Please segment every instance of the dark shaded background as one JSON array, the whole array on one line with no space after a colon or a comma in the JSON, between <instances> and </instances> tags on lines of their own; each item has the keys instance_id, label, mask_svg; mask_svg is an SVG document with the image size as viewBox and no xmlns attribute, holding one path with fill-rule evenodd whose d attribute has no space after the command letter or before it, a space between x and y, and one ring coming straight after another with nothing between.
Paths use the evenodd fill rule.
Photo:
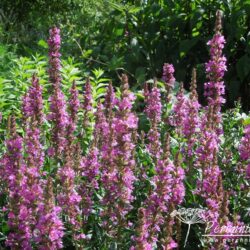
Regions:
<instances>
[{"instance_id":1,"label":"dark shaded background","mask_svg":"<svg viewBox=\"0 0 250 250\"><path fill-rule=\"evenodd\" d=\"M83 70L99 67L105 69L107 75L115 80L119 72L125 70L129 73L131 82L134 88L140 88L144 81L155 76L161 77L163 62L173 63L176 69L176 80L184 82L186 88L189 88L190 76L192 67L196 66L198 70L198 88L200 96L200 101L204 101L202 95L203 85L205 81L204 64L209 58L206 42L212 37L216 10L220 9L224 12L223 23L223 32L227 41L224 53L228 59L228 71L225 76L226 88L226 108L234 107L235 101L241 98L244 110L250 110L250 0L221 1L213 0L163 0L133 1L61 0L0 0L0 53L14 53L18 56L39 52L44 54L49 27L55 24L60 26L62 30L63 42L62 48L64 57L73 55L82 65ZM0 60L0 70L7 70L6 61Z\"/></svg>"}]
</instances>

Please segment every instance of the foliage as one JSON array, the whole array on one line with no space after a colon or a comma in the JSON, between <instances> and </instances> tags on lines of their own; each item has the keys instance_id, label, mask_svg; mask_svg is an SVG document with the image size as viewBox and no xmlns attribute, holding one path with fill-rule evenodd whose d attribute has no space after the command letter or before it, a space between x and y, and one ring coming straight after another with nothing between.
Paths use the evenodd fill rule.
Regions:
<instances>
[{"instance_id":1,"label":"foliage","mask_svg":"<svg viewBox=\"0 0 250 250\"><path fill-rule=\"evenodd\" d=\"M64 53L78 58L84 70L101 67L107 72L109 77L117 80L117 74L124 70L132 76L132 85L139 89L141 84L147 79L161 75L161 65L167 60L176 66L176 73L178 80L183 82L188 89L191 69L196 65L199 73L198 86L200 101L205 102L202 93L205 79L204 64L208 57L208 53L205 44L213 30L214 20L214 14L217 9L221 9L224 13L223 28L227 41L225 52L228 56L228 71L225 78L226 82L227 107L234 107L234 103L241 96L244 110L249 110L249 99L250 55L249 22L250 4L248 0L224 1L213 0L209 1L194 0L176 1L169 0L149 1L140 0L112 1L90 1L68 0L60 1L60 5L57 1L38 0L34 1L27 0L17 1L13 4L9 1L1 0L1 18L2 22L1 29L2 38L0 38L4 44L17 44L18 53L26 56L39 48L42 55L46 46L46 35L49 27L55 24L60 24L64 41L63 48Z\"/></svg>"},{"instance_id":2,"label":"foliage","mask_svg":"<svg viewBox=\"0 0 250 250\"><path fill-rule=\"evenodd\" d=\"M185 83L187 88L189 85L190 73L192 69L196 64L200 74L199 82L199 92L201 97L202 85L204 81L203 68L203 64L207 59L208 55L205 43L208 39L213 29L214 18L213 14L217 9L221 9L224 13L223 28L227 41L225 53L229 55L228 60L228 72L226 76L227 88L227 99L229 107L233 106L235 100L240 96L244 99L244 107L249 108L249 104L247 96L249 96L249 88L247 85L250 69L247 62L250 58L249 49L250 44L248 31L249 29L249 1L141 1L128 1L134 3L120 4L116 3L112 5L114 9L111 16L102 27L102 31L98 40L102 41L98 45L96 56L102 61L107 63L109 68L116 68L123 67L132 73L138 84L144 81L146 76L153 76L162 74L159 70L166 58L176 66L176 72L177 78ZM86 48L84 42L82 47ZM99 47L101 47L102 54L100 52ZM95 51L92 45L91 49Z\"/></svg>"},{"instance_id":3,"label":"foliage","mask_svg":"<svg viewBox=\"0 0 250 250\"><path fill-rule=\"evenodd\" d=\"M10 115L14 114L20 118L21 113L20 108L21 107L22 97L26 92L30 84L32 75L35 74L40 78L41 78L40 83L45 89L43 95L46 101L50 93L50 84L48 83L47 72L47 58L38 54L31 57L11 58L11 65L7 66L3 71L0 80L0 107L3 117L6 118ZM63 90L67 95L72 82L75 81L81 93L82 93L83 79L89 75L92 83L94 100L97 100L104 95L105 87L110 82L108 78L103 77L104 71L100 69L95 69L91 72L81 72L79 68L81 64L77 63L76 64L72 58L67 58L69 59L61 61L63 66L61 71L63 86Z\"/></svg>"}]
</instances>

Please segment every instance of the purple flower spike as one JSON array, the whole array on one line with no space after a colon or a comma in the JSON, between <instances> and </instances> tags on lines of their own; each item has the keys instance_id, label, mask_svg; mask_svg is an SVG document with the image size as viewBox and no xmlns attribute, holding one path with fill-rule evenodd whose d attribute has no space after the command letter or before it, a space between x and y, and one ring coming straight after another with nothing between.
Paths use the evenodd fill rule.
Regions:
<instances>
[{"instance_id":1,"label":"purple flower spike","mask_svg":"<svg viewBox=\"0 0 250 250\"><path fill-rule=\"evenodd\" d=\"M85 112L88 112L92 110L92 101L93 103L92 96L92 89L90 81L90 79L88 78L85 85L84 98L83 108Z\"/></svg>"},{"instance_id":2,"label":"purple flower spike","mask_svg":"<svg viewBox=\"0 0 250 250\"><path fill-rule=\"evenodd\" d=\"M241 140L239 148L240 155L242 160L246 162L246 174L247 178L250 178L250 124L247 124L244 130L244 135L242 139Z\"/></svg>"},{"instance_id":3,"label":"purple flower spike","mask_svg":"<svg viewBox=\"0 0 250 250\"><path fill-rule=\"evenodd\" d=\"M89 77L87 80L85 84L84 94L83 99L83 113L84 111L83 124L84 128L86 128L89 124L90 123L89 118L89 113L91 113L93 109L93 105L92 88Z\"/></svg>"},{"instance_id":4,"label":"purple flower spike","mask_svg":"<svg viewBox=\"0 0 250 250\"><path fill-rule=\"evenodd\" d=\"M1 168L1 175L3 179L7 186L7 193L9 198L8 209L8 221L7 221L10 231L10 232L5 243L7 247L8 246L12 249L16 249L16 246L18 246L22 249L28 250L32 250L31 243L32 236L32 232L30 223L34 218L32 215L32 211L29 206L29 201L27 195L27 179L24 174L27 168L23 156L23 139L17 135L16 131L15 118L11 116L10 134L10 138L6 141L7 151L3 157L0 162Z\"/></svg>"},{"instance_id":5,"label":"purple flower spike","mask_svg":"<svg viewBox=\"0 0 250 250\"><path fill-rule=\"evenodd\" d=\"M31 86L26 94L23 99L23 115L25 120L29 119L27 118L34 118L40 126L44 119L43 108L42 89L42 88L39 83L39 79L35 76L37 75L33 75L32 78L32 86Z\"/></svg>"},{"instance_id":6,"label":"purple flower spike","mask_svg":"<svg viewBox=\"0 0 250 250\"><path fill-rule=\"evenodd\" d=\"M216 15L216 19L215 30L216 32L212 39L207 43L210 47L210 59L208 63L206 63L206 69L207 77L209 81L204 85L205 91L204 95L207 97L208 105L213 105L214 117L214 121L216 124L215 128L218 135L222 134L222 129L220 128L221 118L221 105L226 102L223 96L225 93L225 87L223 79L224 74L227 69L226 64L226 58L223 56L222 51L224 47L225 41L224 37L221 33L221 12L217 11Z\"/></svg>"},{"instance_id":7,"label":"purple flower spike","mask_svg":"<svg viewBox=\"0 0 250 250\"><path fill-rule=\"evenodd\" d=\"M148 151L153 157L157 159L160 157L161 151L160 147L161 145L160 138L159 127L161 120L162 111L161 96L160 91L155 85L150 92L146 88L145 97L146 105L145 112L150 122L151 126L147 136L149 142L147 146Z\"/></svg>"},{"instance_id":8,"label":"purple flower spike","mask_svg":"<svg viewBox=\"0 0 250 250\"><path fill-rule=\"evenodd\" d=\"M66 108L65 98L63 93L60 89L61 82L60 67L61 69L60 60L60 52L59 54L61 40L60 37L60 30L55 27L50 30L50 36L48 40L49 50L49 58L50 56L49 65L50 65L49 72L49 78L51 83L53 87L53 92L49 99L50 103L50 113L47 118L53 123L52 134L52 138L53 146L48 150L54 153L57 157L61 156L67 143L66 134L69 121L69 118L67 113Z\"/></svg>"},{"instance_id":9,"label":"purple flower spike","mask_svg":"<svg viewBox=\"0 0 250 250\"><path fill-rule=\"evenodd\" d=\"M64 95L60 89L56 89L52 96L51 96L49 100L51 104L50 107L50 114L48 115L48 119L52 122L54 126L52 130L52 141L54 145L55 152L57 156L61 155L64 151L67 141L66 137L68 124L69 124L69 119L68 114L66 108L66 104Z\"/></svg>"},{"instance_id":10,"label":"purple flower spike","mask_svg":"<svg viewBox=\"0 0 250 250\"><path fill-rule=\"evenodd\" d=\"M36 230L37 234L35 236L35 241L37 245L39 250L55 250L63 248L62 242L62 238L64 234L63 230L64 230L63 224L59 216L60 211L61 213L61 208L55 205L54 195L53 190L53 183L51 178L49 178L46 184L46 188L43 197L43 203L40 204L38 212L39 216L39 219L36 226Z\"/></svg>"},{"instance_id":11,"label":"purple flower spike","mask_svg":"<svg viewBox=\"0 0 250 250\"><path fill-rule=\"evenodd\" d=\"M172 89L174 86L175 80L174 75L173 75L175 71L173 66L172 64L164 63L163 68L163 72L162 79L166 84L167 85L171 87Z\"/></svg>"},{"instance_id":12,"label":"purple flower spike","mask_svg":"<svg viewBox=\"0 0 250 250\"><path fill-rule=\"evenodd\" d=\"M61 40L60 35L60 29L56 28L58 27L53 27L55 28L50 29L49 34L50 32L50 36L48 40L49 50L49 65L50 63L49 72L49 79L54 88L55 89L60 88L61 82L61 78L60 74L61 64L60 57L61 55L59 51L60 51Z\"/></svg>"}]
</instances>

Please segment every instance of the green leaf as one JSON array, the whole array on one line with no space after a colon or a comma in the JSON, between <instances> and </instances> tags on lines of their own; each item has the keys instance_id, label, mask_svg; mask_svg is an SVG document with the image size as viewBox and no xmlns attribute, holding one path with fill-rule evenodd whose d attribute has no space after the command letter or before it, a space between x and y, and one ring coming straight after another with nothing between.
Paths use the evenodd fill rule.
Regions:
<instances>
[{"instance_id":1,"label":"green leaf","mask_svg":"<svg viewBox=\"0 0 250 250\"><path fill-rule=\"evenodd\" d=\"M144 67L141 67L137 68L135 73L135 77L138 83L141 83L145 81L145 73L146 69Z\"/></svg>"},{"instance_id":2,"label":"green leaf","mask_svg":"<svg viewBox=\"0 0 250 250\"><path fill-rule=\"evenodd\" d=\"M250 123L250 117L248 117L244 119L243 124L245 126L249 125Z\"/></svg>"},{"instance_id":3,"label":"green leaf","mask_svg":"<svg viewBox=\"0 0 250 250\"><path fill-rule=\"evenodd\" d=\"M118 37L119 36L123 35L124 29L122 28L117 28L119 29L115 29L115 33Z\"/></svg>"},{"instance_id":4,"label":"green leaf","mask_svg":"<svg viewBox=\"0 0 250 250\"><path fill-rule=\"evenodd\" d=\"M96 69L92 70L92 72L97 80L98 79L104 74L104 69L103 71L100 67L99 69Z\"/></svg>"},{"instance_id":5,"label":"green leaf","mask_svg":"<svg viewBox=\"0 0 250 250\"><path fill-rule=\"evenodd\" d=\"M39 40L38 45L46 49L48 48L48 46L47 42L43 40Z\"/></svg>"},{"instance_id":6,"label":"green leaf","mask_svg":"<svg viewBox=\"0 0 250 250\"><path fill-rule=\"evenodd\" d=\"M82 55L84 59L85 58L86 59L87 58L92 54L93 50L90 49L88 50L83 51Z\"/></svg>"},{"instance_id":7,"label":"green leaf","mask_svg":"<svg viewBox=\"0 0 250 250\"><path fill-rule=\"evenodd\" d=\"M141 9L141 7L131 6L128 11L130 14L134 14L140 11Z\"/></svg>"},{"instance_id":8,"label":"green leaf","mask_svg":"<svg viewBox=\"0 0 250 250\"><path fill-rule=\"evenodd\" d=\"M144 95L142 93L136 92L135 94L137 98L144 100L142 99L144 99Z\"/></svg>"}]
</instances>

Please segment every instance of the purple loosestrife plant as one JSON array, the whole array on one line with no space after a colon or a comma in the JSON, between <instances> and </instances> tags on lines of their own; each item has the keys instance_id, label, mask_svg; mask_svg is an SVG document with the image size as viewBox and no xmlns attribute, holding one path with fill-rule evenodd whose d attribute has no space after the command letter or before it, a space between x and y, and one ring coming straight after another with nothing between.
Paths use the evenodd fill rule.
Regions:
<instances>
[{"instance_id":1,"label":"purple loosestrife plant","mask_svg":"<svg viewBox=\"0 0 250 250\"><path fill-rule=\"evenodd\" d=\"M199 138L200 142L199 145L196 150L197 160L196 164L199 168L200 166L203 172L213 161L214 157L214 152L218 152L219 148L218 141L218 137L217 133L213 130L213 106L209 106L209 108L206 112L203 117L203 123L201 127L201 137Z\"/></svg>"},{"instance_id":2,"label":"purple loosestrife plant","mask_svg":"<svg viewBox=\"0 0 250 250\"><path fill-rule=\"evenodd\" d=\"M61 74L60 76L61 65L60 56L61 58L60 50L61 44L60 29L56 27L54 27L49 31L50 35L50 36L48 40L49 50L49 80L52 85L53 85L53 89L59 89L61 84Z\"/></svg>"},{"instance_id":3,"label":"purple loosestrife plant","mask_svg":"<svg viewBox=\"0 0 250 250\"><path fill-rule=\"evenodd\" d=\"M40 139L40 126L43 120L43 111L42 90L37 79L34 75L32 78L32 85L29 89L24 100L23 107L23 113L25 116L24 120L26 125L25 130L25 139L23 140L16 135L15 129L14 128L12 134L19 142L19 160L16 167L17 170L15 180L15 184L16 188L14 197L15 201L10 201L10 207L15 203L15 212L12 212L10 218L10 226L12 227L18 224L18 233L10 233L6 244L12 247L11 248L15 249L15 244L23 249L32 249L31 243L34 239L33 235L36 230L36 226L38 217L38 208L42 200L42 194L43 192L42 187L41 170L43 165L44 155ZM25 142L25 147L23 148L26 154L26 157L22 157L21 151L23 142ZM15 242L18 239L26 242ZM14 127L14 122L12 122L12 126ZM15 213L17 217L15 219Z\"/></svg>"},{"instance_id":4,"label":"purple loosestrife plant","mask_svg":"<svg viewBox=\"0 0 250 250\"><path fill-rule=\"evenodd\" d=\"M83 180L81 183L80 188L80 192L82 199L82 212L85 218L88 218L93 208L93 195L95 191L99 188L99 183L98 185L97 177L99 174L99 169L100 165L98 161L98 157L99 153L94 141L92 146L87 155L87 156L83 157L81 164L81 174L83 178Z\"/></svg>"},{"instance_id":5,"label":"purple loosestrife plant","mask_svg":"<svg viewBox=\"0 0 250 250\"><path fill-rule=\"evenodd\" d=\"M42 184L43 168L44 158L44 154L41 142L40 134L40 130L35 121L31 121L27 128L26 132L25 143L25 149L27 156L26 158L27 166L25 173L24 173L27 178L27 182L26 193L27 197L26 198L29 203L29 205L33 210L35 216L37 212L37 206L39 202L41 202L43 190Z\"/></svg>"},{"instance_id":6,"label":"purple loosestrife plant","mask_svg":"<svg viewBox=\"0 0 250 250\"><path fill-rule=\"evenodd\" d=\"M181 165L180 155L178 151L175 156L175 160L174 163L175 167L173 172L172 173L174 179L173 188L172 186L171 202L175 207L178 205L179 205L182 203L185 196L185 189L184 184L183 182L185 177L185 173Z\"/></svg>"},{"instance_id":7,"label":"purple loosestrife plant","mask_svg":"<svg viewBox=\"0 0 250 250\"><path fill-rule=\"evenodd\" d=\"M144 85L143 93L144 97L145 104L146 102L147 104L147 99L149 95L149 87L147 81Z\"/></svg>"},{"instance_id":8,"label":"purple loosestrife plant","mask_svg":"<svg viewBox=\"0 0 250 250\"><path fill-rule=\"evenodd\" d=\"M174 125L179 136L183 135L183 130L185 118L188 116L186 108L187 102L184 93L183 83L181 83L180 86L180 88L177 94L177 100L173 107L174 114L173 115L172 119L170 119L171 121L171 125Z\"/></svg>"},{"instance_id":9,"label":"purple loosestrife plant","mask_svg":"<svg viewBox=\"0 0 250 250\"><path fill-rule=\"evenodd\" d=\"M160 138L159 127L161 120L162 109L161 98L160 90L157 87L155 82L154 86L150 92L148 92L144 93L145 97L146 105L145 112L150 122L151 127L147 135L148 141L149 141L147 147L149 153L156 159L160 158L161 152L161 145Z\"/></svg>"},{"instance_id":10,"label":"purple loosestrife plant","mask_svg":"<svg viewBox=\"0 0 250 250\"><path fill-rule=\"evenodd\" d=\"M93 105L92 88L89 77L87 79L85 85L84 91L83 102L83 109L84 113L83 122L83 127L85 128L89 126L89 115L93 110Z\"/></svg>"},{"instance_id":11,"label":"purple loosestrife plant","mask_svg":"<svg viewBox=\"0 0 250 250\"><path fill-rule=\"evenodd\" d=\"M39 216L38 212L38 208L43 198L43 174L44 154L43 147L41 143L41 126L44 118L43 111L42 88L40 87L38 79L33 75L32 81L32 85L29 89L26 96L27 97L23 105L26 107L27 113L23 113L27 116L25 118L26 122L25 133L26 133L24 143L25 141L25 147L24 147L26 155L25 159L27 164L26 170L24 173L27 179L26 184L25 191L24 195L26 204L31 214L30 218L26 218L33 232L37 231L36 230L36 226L37 220Z\"/></svg>"},{"instance_id":12,"label":"purple loosestrife plant","mask_svg":"<svg viewBox=\"0 0 250 250\"><path fill-rule=\"evenodd\" d=\"M239 148L240 155L242 160L246 162L246 175L249 179L250 177L250 124L247 124L244 130L244 135L242 139L241 140Z\"/></svg>"},{"instance_id":13,"label":"purple loosestrife plant","mask_svg":"<svg viewBox=\"0 0 250 250\"><path fill-rule=\"evenodd\" d=\"M43 165L44 157L43 147L42 149L40 134L41 134L41 127L43 120L44 122L43 106L42 91L42 87L40 86L38 78L33 74L32 81L32 85L27 92L26 97L23 101L23 114L26 121L26 129L25 127L26 137L25 142L27 154L27 161L31 167L35 167L37 170L39 172Z\"/></svg>"},{"instance_id":14,"label":"purple loosestrife plant","mask_svg":"<svg viewBox=\"0 0 250 250\"><path fill-rule=\"evenodd\" d=\"M224 47L225 41L224 37L221 33L221 27L222 29L221 20L221 11L217 11L216 15L215 34L211 40L207 43L210 47L210 59L208 63L206 63L206 71L209 82L205 83L204 87L205 89L205 96L207 96L208 104L213 106L214 117L216 132L217 130L218 135L222 133L220 126L221 120L221 105L226 101L223 97L225 91L225 87L223 79L224 74L227 69L226 64L226 58L222 55L222 51Z\"/></svg>"},{"instance_id":15,"label":"purple loosestrife plant","mask_svg":"<svg viewBox=\"0 0 250 250\"><path fill-rule=\"evenodd\" d=\"M145 98L147 101L146 105L145 112L148 118L152 123L154 122L159 123L161 120L162 106L161 101L161 97L160 90L157 88L156 83L155 83L152 89L149 93L145 93ZM146 97L147 95L147 99Z\"/></svg>"},{"instance_id":16,"label":"purple loosestrife plant","mask_svg":"<svg viewBox=\"0 0 250 250\"><path fill-rule=\"evenodd\" d=\"M166 143L162 158L157 161L156 168L156 173L152 181L155 187L151 191L148 197L144 203L145 208L141 208L139 216L139 222L136 231L137 235L134 237L135 245L132 249L154 249L158 240L158 236L160 232L162 226L167 227L165 219L167 218L166 214L170 214L173 209L173 206L179 205L183 200L185 193L183 182L184 176L184 172L179 163L179 161L176 161L176 167L170 159L170 139L169 134L167 134ZM174 244L172 237L168 238L165 234L162 241L163 247L169 246L168 247L176 245L176 243ZM169 230L165 231L169 237ZM145 228L148 231L145 234ZM171 248L164 248L167 249L173 249Z\"/></svg>"},{"instance_id":17,"label":"purple loosestrife plant","mask_svg":"<svg viewBox=\"0 0 250 250\"><path fill-rule=\"evenodd\" d=\"M198 141L198 133L200 130L200 118L199 113L200 105L198 101L198 97L196 89L197 85L196 84L196 69L193 69L192 76L192 80L190 89L191 91L190 95L186 103L186 116L184 120L183 127L183 133L184 135L187 139L187 157L189 158L193 156L194 154L195 148L194 148Z\"/></svg>"},{"instance_id":18,"label":"purple loosestrife plant","mask_svg":"<svg viewBox=\"0 0 250 250\"><path fill-rule=\"evenodd\" d=\"M164 63L163 67L163 71L162 80L165 82L166 86L170 86L172 89L174 86L175 80L174 76L174 72L175 72L174 68L172 64Z\"/></svg>"},{"instance_id":19,"label":"purple loosestrife plant","mask_svg":"<svg viewBox=\"0 0 250 250\"><path fill-rule=\"evenodd\" d=\"M115 105L116 105L118 100L117 99L115 96L115 94L112 84L112 82L110 82L108 86L105 98L105 102L104 104L106 111L106 115L108 119L109 119L109 118L112 114L112 110L113 110Z\"/></svg>"},{"instance_id":20,"label":"purple loosestrife plant","mask_svg":"<svg viewBox=\"0 0 250 250\"><path fill-rule=\"evenodd\" d=\"M55 205L55 202L53 190L53 183L51 178L49 177L47 181L45 191L43 197L43 202L40 204L38 212L39 212L39 219L36 226L37 233L35 239L37 245L39 250L55 250L63 248L62 239L64 234L63 230L64 230L63 224L59 216L60 212L61 212L61 208Z\"/></svg>"},{"instance_id":21,"label":"purple loosestrife plant","mask_svg":"<svg viewBox=\"0 0 250 250\"><path fill-rule=\"evenodd\" d=\"M97 109L95 115L95 122L94 133L94 137L97 143L97 148L100 149L100 153L105 152L106 149L109 144L109 136L110 132L109 129L109 125L108 120L111 120L111 117L107 119L107 118L105 115L105 110L103 104L100 103L102 102L98 102L97 107Z\"/></svg>"},{"instance_id":22,"label":"purple loosestrife plant","mask_svg":"<svg viewBox=\"0 0 250 250\"><path fill-rule=\"evenodd\" d=\"M134 199L132 194L133 190L133 186L135 179L134 171L135 165L134 153L133 132L137 130L138 117L131 111L133 103L135 99L134 95L129 90L128 79L126 75L122 75L121 99L118 103L118 109L113 119L111 116L109 123L110 128L109 143L106 147L105 154L103 155L105 164L110 164L105 166L102 180L106 193L103 199L102 203L104 206L104 210L101 215L105 218L109 218L110 222L104 222L104 226L109 229L107 230L114 235L119 243L121 243L122 237L122 229L128 227L128 222L126 216L132 208L131 204ZM106 152L110 154L106 156Z\"/></svg>"},{"instance_id":23,"label":"purple loosestrife plant","mask_svg":"<svg viewBox=\"0 0 250 250\"><path fill-rule=\"evenodd\" d=\"M218 135L213 127L214 120L213 122L213 106L211 105L207 111L206 116L206 123L202 127L202 136L200 139L200 145L197 149L197 155L198 157L197 166L201 167L202 173L201 179L197 181L197 189L195 192L199 194L205 201L208 210L205 214L205 220L209 221L213 225L209 233L213 234L216 226L227 226L231 224L227 217L228 212L223 214L223 210L227 209L228 197L225 200L224 197L227 193L223 187L222 173L218 165L217 157L219 148L218 141ZM216 249L228 249L227 243L220 240L216 243L217 247Z\"/></svg>"},{"instance_id":24,"label":"purple loosestrife plant","mask_svg":"<svg viewBox=\"0 0 250 250\"><path fill-rule=\"evenodd\" d=\"M163 80L165 84L166 95L166 99L167 105L170 102L171 98L170 93L171 95L171 92L174 87L175 80L174 76L174 72L175 72L174 68L172 64L164 63L163 67L163 71L162 80Z\"/></svg>"},{"instance_id":25,"label":"purple loosestrife plant","mask_svg":"<svg viewBox=\"0 0 250 250\"><path fill-rule=\"evenodd\" d=\"M72 125L72 129L75 130L77 119L77 114L80 106L79 95L79 91L78 91L76 86L76 82L74 81L70 90L69 107L70 121Z\"/></svg>"},{"instance_id":26,"label":"purple loosestrife plant","mask_svg":"<svg viewBox=\"0 0 250 250\"><path fill-rule=\"evenodd\" d=\"M222 133L221 125L222 121L221 116L221 104L225 101L222 96L224 93L224 86L223 77L226 70L226 60L224 56L222 56L222 51L225 42L224 38L221 34L221 13L219 10L216 16L215 35L208 43L210 46L210 60L206 65L206 71L208 76L209 82L205 84L205 94L208 99L208 106L203 117L203 120L201 124L201 132L200 144L197 150L198 162L198 166L201 166L202 174L201 180L198 180L197 187L198 193L205 199L208 210L206 217L209 221L213 222L213 226L210 233L214 233L214 228L217 226L227 226L231 224L227 216L229 212L228 209L228 193L224 191L221 171L219 167L217 158L218 154L220 141L219 137ZM221 238L215 245L215 249L229 249L227 244Z\"/></svg>"},{"instance_id":27,"label":"purple loosestrife plant","mask_svg":"<svg viewBox=\"0 0 250 250\"><path fill-rule=\"evenodd\" d=\"M208 98L208 103L219 106L226 101L222 96L224 93L224 85L223 78L224 74L227 69L226 64L226 58L222 54L222 50L224 47L225 41L224 37L221 33L222 24L221 23L221 11L217 11L216 15L215 34L211 40L207 43L210 47L210 59L208 63L206 63L206 68L207 76L210 82L205 83L205 94Z\"/></svg>"},{"instance_id":28,"label":"purple loosestrife plant","mask_svg":"<svg viewBox=\"0 0 250 250\"><path fill-rule=\"evenodd\" d=\"M57 198L59 204L62 209L62 211L65 216L65 222L72 232L74 241L77 240L80 234L81 226L81 219L80 221L81 215L80 204L82 197L78 193L77 187L75 184L76 175L73 166L74 162L72 158L72 153L68 151L71 149L69 147L66 152L65 163L58 171L58 175L61 184L61 188Z\"/></svg>"},{"instance_id":29,"label":"purple loosestrife plant","mask_svg":"<svg viewBox=\"0 0 250 250\"><path fill-rule=\"evenodd\" d=\"M5 244L12 249L19 249L30 250L32 249L31 245L32 233L31 228L29 224L32 213L31 209L27 205L26 195L27 179L23 173L26 171L26 165L24 161L23 154L23 139L17 134L16 129L15 118L11 116L11 122L9 130L9 139L6 140L7 151L1 160L1 164L2 166L1 171L2 177L7 185L8 199L8 221L7 221L10 231Z\"/></svg>"},{"instance_id":30,"label":"purple loosestrife plant","mask_svg":"<svg viewBox=\"0 0 250 250\"><path fill-rule=\"evenodd\" d=\"M114 130L115 135L117 144L115 148L115 157L114 162L117 168L117 187L119 191L118 194L119 194L116 205L117 226L118 230L117 234L118 240L121 240L121 231L123 228L128 226L126 216L132 208L132 204L131 204L134 199L132 192L133 192L133 185L136 178L134 174L135 162L134 156L133 154L135 146L133 142L133 132L137 130L138 119L136 115L132 112L132 106L135 99L135 96L129 91L128 78L124 73L122 76L121 99L118 104L118 111L115 117L112 125Z\"/></svg>"},{"instance_id":31,"label":"purple loosestrife plant","mask_svg":"<svg viewBox=\"0 0 250 250\"><path fill-rule=\"evenodd\" d=\"M196 163L196 167L201 168L201 174L200 179L197 180L197 186L194 192L199 195L205 200L205 204L208 208L208 210L205 214L205 219L211 222L215 227L211 229L211 233L213 233L213 229L217 226L219 222L220 208L221 198L223 194L221 190L222 184L221 171L217 163L217 155L219 150L218 139L218 135L213 128L213 107L214 106L210 105L203 115L203 121L201 125L201 133L199 138L200 142L196 151L196 157L197 155Z\"/></svg>"},{"instance_id":32,"label":"purple loosestrife plant","mask_svg":"<svg viewBox=\"0 0 250 250\"><path fill-rule=\"evenodd\" d=\"M117 223L117 211L113 201L119 197L119 189L117 188L118 178L118 169L115 163L116 151L117 142L114 134L113 121L113 113L107 121L103 120L102 126L104 133L102 133L100 137L101 147L101 182L103 187L105 191L105 194L101 202L101 203L104 208L101 214L102 220L102 224L104 228L109 234L113 236L117 233L115 230Z\"/></svg>"},{"instance_id":33,"label":"purple loosestrife plant","mask_svg":"<svg viewBox=\"0 0 250 250\"><path fill-rule=\"evenodd\" d=\"M29 117L33 117L33 119L37 121L38 125L41 125L44 120L43 108L42 89L41 85L39 83L39 79L35 76L37 75L33 75L32 78L32 85L29 89L28 93L24 96L23 100L23 104L22 106L24 119L28 119Z\"/></svg>"},{"instance_id":34,"label":"purple loosestrife plant","mask_svg":"<svg viewBox=\"0 0 250 250\"><path fill-rule=\"evenodd\" d=\"M53 87L53 92L49 99L50 103L50 113L47 118L53 123L52 133L52 137L53 147L49 148L48 153L52 156L56 155L57 157L61 156L67 143L66 136L69 119L66 108L65 97L63 93L60 88L61 84L61 80L60 69L61 68L60 61L60 52L59 54L60 46L60 30L55 27L50 30L50 36L48 40L49 50L49 58L50 58L49 62L50 66L49 71L49 78L51 83Z\"/></svg>"},{"instance_id":35,"label":"purple loosestrife plant","mask_svg":"<svg viewBox=\"0 0 250 250\"><path fill-rule=\"evenodd\" d=\"M174 223L174 218L171 217L171 214L174 210L174 206L171 202L169 205L169 209L168 214L166 217L165 222L163 228L163 237L161 240L162 249L167 250L175 249L178 248L178 244L173 238L173 228L175 221Z\"/></svg>"},{"instance_id":36,"label":"purple loosestrife plant","mask_svg":"<svg viewBox=\"0 0 250 250\"><path fill-rule=\"evenodd\" d=\"M74 133L76 129L77 125L77 114L80 107L79 94L78 90L77 90L75 81L74 81L70 90L70 97L68 102L69 114L69 121L67 131L68 146L69 148L68 150L72 149L71 147L73 142L75 138Z\"/></svg>"},{"instance_id":37,"label":"purple loosestrife plant","mask_svg":"<svg viewBox=\"0 0 250 250\"><path fill-rule=\"evenodd\" d=\"M77 180L76 171L77 169L74 168L75 161L74 160L75 155L74 154L75 149L73 144L74 138L75 140L74 131L76 130L77 120L77 114L80 106L80 102L78 98L79 94L74 81L70 90L70 97L68 102L69 116L69 121L67 129L67 143L65 151L65 162L63 166L59 169L57 174L61 185L60 191L57 197L58 202L62 209L62 211L65 216L65 222L72 232L73 240L74 244L80 244L75 242L82 238L80 237L85 237L81 232L81 227L82 227L80 203L82 199L78 192L78 185L76 185L76 178Z\"/></svg>"},{"instance_id":38,"label":"purple loosestrife plant","mask_svg":"<svg viewBox=\"0 0 250 250\"><path fill-rule=\"evenodd\" d=\"M228 207L229 198L228 193L223 189L222 175L217 162L216 151L215 149L213 162L204 170L203 175L203 180L200 187L200 192L201 196L205 199L206 204L208 208L204 215L205 220L210 223L209 232L205 233L216 234L216 227L220 227L225 226L229 227L233 224L229 221L228 216L229 212ZM224 239L219 239L215 244L211 243L216 247L213 249L229 249L228 243L222 240ZM229 234L226 231L225 234Z\"/></svg>"},{"instance_id":39,"label":"purple loosestrife plant","mask_svg":"<svg viewBox=\"0 0 250 250\"><path fill-rule=\"evenodd\" d=\"M165 108L163 109L164 113L163 118L164 116L164 123L170 125L171 125L171 121L170 112L172 108L172 91L174 87L175 81L174 72L175 72L174 68L172 64L164 63L163 68L163 72L162 79L165 84L165 104Z\"/></svg>"},{"instance_id":40,"label":"purple loosestrife plant","mask_svg":"<svg viewBox=\"0 0 250 250\"><path fill-rule=\"evenodd\" d=\"M136 245L131 247L130 250L152 250L153 248L152 243L150 242L148 242L149 233L149 229L151 225L150 221L147 216L147 210L144 208L139 208L138 215L138 225L136 229L137 236L134 236L133 239L135 241Z\"/></svg>"},{"instance_id":41,"label":"purple loosestrife plant","mask_svg":"<svg viewBox=\"0 0 250 250\"><path fill-rule=\"evenodd\" d=\"M179 152L177 152L175 156L174 166L175 166L174 170L171 174L173 175L173 181L174 179L171 189L171 198L168 205L168 210L167 214L164 215L165 219L164 224L162 228L163 234L163 236L161 240L162 248L165 249L174 249L179 247L181 237L178 235L180 230L178 227L179 225L175 221L171 214L176 208L179 205L183 202L185 195L185 188L184 183L185 175L184 170L181 165L180 156ZM176 239L174 239L174 224L176 228ZM170 147L170 143L168 141L168 147ZM167 150L165 151L169 150L171 149L165 149Z\"/></svg>"},{"instance_id":42,"label":"purple loosestrife plant","mask_svg":"<svg viewBox=\"0 0 250 250\"><path fill-rule=\"evenodd\" d=\"M62 155L67 144L67 137L66 139L68 125L69 123L69 119L68 114L66 108L65 96L64 95L60 89L55 89L54 93L53 94L49 99L50 103L50 115L49 113L48 118L53 124L52 133L52 137L53 147L49 149L52 156L57 155L55 156L59 157Z\"/></svg>"}]
</instances>

